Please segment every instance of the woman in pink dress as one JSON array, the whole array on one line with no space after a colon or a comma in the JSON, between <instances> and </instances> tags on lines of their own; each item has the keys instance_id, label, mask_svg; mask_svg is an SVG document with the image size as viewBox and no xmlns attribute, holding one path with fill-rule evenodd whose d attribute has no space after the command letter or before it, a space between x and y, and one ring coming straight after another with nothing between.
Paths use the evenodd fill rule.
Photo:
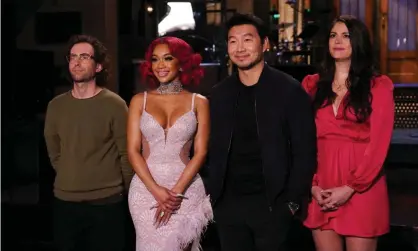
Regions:
<instances>
[{"instance_id":1,"label":"woman in pink dress","mask_svg":"<svg viewBox=\"0 0 418 251\"><path fill-rule=\"evenodd\" d=\"M303 87L312 96L316 115L318 146L318 168L313 180L312 191L313 198L304 225L312 230L317 251L343 251L345 242L347 251L376 251L377 237L389 232L389 207L386 180L382 167L386 157L392 134L394 117L393 83L387 76L376 74L373 62L373 50L367 28L362 22L350 16L341 16L334 21L330 30L327 53L319 75L308 75L302 82Z\"/></svg>"},{"instance_id":2,"label":"woman in pink dress","mask_svg":"<svg viewBox=\"0 0 418 251\"><path fill-rule=\"evenodd\" d=\"M200 64L201 56L193 53L191 47L183 40L172 37L162 37L152 42L146 53L146 62L141 65L141 73L148 85L155 88L150 91L138 94L133 97L129 110L127 138L129 159L136 173L131 183L129 194L129 207L136 231L136 251L171 251L198 250L200 237L206 226L213 217L210 201L198 172L206 158L210 124L209 119L209 108L207 99L202 96L191 93L183 89L183 85L192 84L198 84L203 74ZM189 159L192 143L194 147L194 156Z\"/></svg>"}]
</instances>

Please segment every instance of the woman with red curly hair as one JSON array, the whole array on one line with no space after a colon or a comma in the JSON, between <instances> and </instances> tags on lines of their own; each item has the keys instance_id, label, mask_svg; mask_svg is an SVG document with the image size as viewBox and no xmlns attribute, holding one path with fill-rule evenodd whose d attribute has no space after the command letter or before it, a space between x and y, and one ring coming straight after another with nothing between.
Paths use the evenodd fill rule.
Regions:
<instances>
[{"instance_id":1,"label":"woman with red curly hair","mask_svg":"<svg viewBox=\"0 0 418 251\"><path fill-rule=\"evenodd\" d=\"M186 91L183 86L194 84L198 84L203 75L203 71L200 66L201 56L194 53L189 44L179 38L171 37L162 37L153 41L146 52L146 62L142 64L140 70L143 78L151 90L134 96L131 102L129 110L127 138L129 159L136 174L131 183L129 194L129 206L136 231L136 250L147 251L155 250L166 251L182 251L199 250L199 241L202 233L213 216L209 198L206 194L202 180L198 173L205 160L208 146L210 124L209 115L209 107L207 99L200 95ZM190 160L189 156L192 143L194 147L194 155Z\"/></svg>"}]
</instances>

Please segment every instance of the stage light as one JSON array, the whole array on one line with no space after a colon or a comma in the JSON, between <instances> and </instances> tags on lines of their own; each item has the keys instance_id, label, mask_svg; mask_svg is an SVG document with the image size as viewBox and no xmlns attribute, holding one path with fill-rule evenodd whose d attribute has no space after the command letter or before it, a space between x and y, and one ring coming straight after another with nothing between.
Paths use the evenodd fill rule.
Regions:
<instances>
[{"instance_id":1,"label":"stage light","mask_svg":"<svg viewBox=\"0 0 418 251\"><path fill-rule=\"evenodd\" d=\"M169 11L167 16L158 24L158 32L160 36L164 35L168 32L179 30L187 30L195 28L195 23L192 6L190 2L167 2L168 7Z\"/></svg>"},{"instance_id":2,"label":"stage light","mask_svg":"<svg viewBox=\"0 0 418 251\"><path fill-rule=\"evenodd\" d=\"M169 11L167 16L158 24L158 33L161 37L168 32L179 30L187 30L194 29L196 25L193 14L193 10L191 2L167 2L168 7Z\"/></svg>"}]
</instances>

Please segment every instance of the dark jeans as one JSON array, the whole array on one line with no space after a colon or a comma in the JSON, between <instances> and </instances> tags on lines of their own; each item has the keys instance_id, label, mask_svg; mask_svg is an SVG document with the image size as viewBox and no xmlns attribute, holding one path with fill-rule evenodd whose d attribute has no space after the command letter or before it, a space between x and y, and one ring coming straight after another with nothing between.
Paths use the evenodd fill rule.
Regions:
<instances>
[{"instance_id":1,"label":"dark jeans","mask_svg":"<svg viewBox=\"0 0 418 251\"><path fill-rule=\"evenodd\" d=\"M214 210L215 216L215 220L217 227L222 251L281 251L285 250L285 244L288 232L292 222L293 216L285 203L278 203L274 206L272 211L270 211L266 197L263 193L262 195L250 195L240 196L226 195L219 201Z\"/></svg>"},{"instance_id":2,"label":"dark jeans","mask_svg":"<svg viewBox=\"0 0 418 251\"><path fill-rule=\"evenodd\" d=\"M122 251L125 247L125 225L126 219L125 200L108 204L93 204L82 202L69 202L56 199L54 203L53 223L55 244L59 251Z\"/></svg>"}]
</instances>

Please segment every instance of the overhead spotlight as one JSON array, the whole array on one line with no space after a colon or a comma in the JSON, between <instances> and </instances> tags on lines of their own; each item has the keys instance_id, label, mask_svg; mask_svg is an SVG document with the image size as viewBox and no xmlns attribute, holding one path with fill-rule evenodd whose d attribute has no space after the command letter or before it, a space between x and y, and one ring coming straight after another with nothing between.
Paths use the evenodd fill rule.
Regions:
<instances>
[{"instance_id":1,"label":"overhead spotlight","mask_svg":"<svg viewBox=\"0 0 418 251\"><path fill-rule=\"evenodd\" d=\"M153 8L151 5L148 5L146 9L148 13L152 13L154 9Z\"/></svg>"},{"instance_id":2,"label":"overhead spotlight","mask_svg":"<svg viewBox=\"0 0 418 251\"><path fill-rule=\"evenodd\" d=\"M164 35L164 34L178 30L191 30L195 29L196 24L195 23L192 5L191 2L167 2L168 7L169 11L167 15L158 25L158 32L160 36Z\"/></svg>"}]
</instances>

